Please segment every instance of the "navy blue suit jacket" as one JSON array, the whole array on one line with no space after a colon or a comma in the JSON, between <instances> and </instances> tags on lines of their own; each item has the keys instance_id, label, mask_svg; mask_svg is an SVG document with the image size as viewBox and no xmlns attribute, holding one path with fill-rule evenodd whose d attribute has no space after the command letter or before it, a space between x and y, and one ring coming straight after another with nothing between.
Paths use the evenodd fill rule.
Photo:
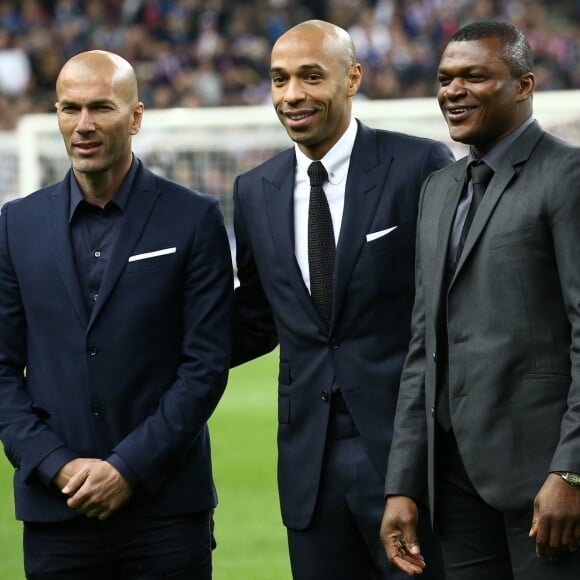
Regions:
<instances>
[{"instance_id":1,"label":"navy blue suit jacket","mask_svg":"<svg viewBox=\"0 0 580 580\"><path fill-rule=\"evenodd\" d=\"M278 478L284 524L294 529L305 528L311 520L319 484L329 413L329 391L335 376L379 476L384 477L391 438L399 380L410 337L410 320L414 294L414 256L417 210L421 184L430 173L454 160L449 148L434 141L386 131L373 130L359 123L346 184L344 209L337 249L334 284L334 315L329 327L319 314L304 283L294 252L293 197L296 158L294 148L283 152L236 179L234 192L237 263L240 284L236 291L235 365L270 351L279 339L280 353L278 385ZM368 242L366 235L394 228L388 233Z\"/></svg>"},{"instance_id":2,"label":"navy blue suit jacket","mask_svg":"<svg viewBox=\"0 0 580 580\"><path fill-rule=\"evenodd\" d=\"M0 220L0 434L7 456L16 469L14 483L17 518L30 521L58 521L74 516L61 493L40 477L38 467L48 456L108 458L114 455L137 485L128 506L146 513L177 514L211 509L216 501L211 472L209 441L206 423L224 390L231 356L233 290L230 251L217 201L156 176L141 166L123 215L119 236L104 277L92 314L88 317L80 292L69 228L69 175L60 183L4 205ZM150 257L146 254L166 250Z\"/></svg>"}]
</instances>

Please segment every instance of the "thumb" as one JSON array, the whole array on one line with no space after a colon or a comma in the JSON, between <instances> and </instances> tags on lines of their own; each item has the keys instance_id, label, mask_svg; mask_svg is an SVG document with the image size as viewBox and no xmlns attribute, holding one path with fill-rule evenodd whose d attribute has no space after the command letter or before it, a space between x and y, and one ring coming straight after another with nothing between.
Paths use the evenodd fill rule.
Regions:
<instances>
[{"instance_id":1,"label":"thumb","mask_svg":"<svg viewBox=\"0 0 580 580\"><path fill-rule=\"evenodd\" d=\"M535 502L531 527L529 531L529 537L532 538L536 537L538 532L538 513L537 502Z\"/></svg>"},{"instance_id":2,"label":"thumb","mask_svg":"<svg viewBox=\"0 0 580 580\"><path fill-rule=\"evenodd\" d=\"M410 526L403 530L402 539L404 544L408 552L414 555L417 555L421 553L419 541L417 535L415 526Z\"/></svg>"}]
</instances>

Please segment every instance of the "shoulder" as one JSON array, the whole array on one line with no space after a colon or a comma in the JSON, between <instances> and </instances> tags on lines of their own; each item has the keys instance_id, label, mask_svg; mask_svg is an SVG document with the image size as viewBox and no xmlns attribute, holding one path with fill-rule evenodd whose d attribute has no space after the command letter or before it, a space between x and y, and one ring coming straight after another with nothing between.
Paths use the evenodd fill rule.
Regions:
<instances>
[{"instance_id":1,"label":"shoulder","mask_svg":"<svg viewBox=\"0 0 580 580\"><path fill-rule=\"evenodd\" d=\"M25 215L29 215L37 209L44 207L46 200L57 193L61 192L65 182L59 182L42 188L26 195L9 200L2 205L1 213L5 214L9 211L12 213L18 213L22 212Z\"/></svg>"},{"instance_id":2,"label":"shoulder","mask_svg":"<svg viewBox=\"0 0 580 580\"><path fill-rule=\"evenodd\" d=\"M178 206L181 205L205 207L210 207L218 204L217 199L213 196L207 193L201 192L154 173L149 170L146 170L149 174L154 184L154 189L161 195L163 200L167 202Z\"/></svg>"},{"instance_id":3,"label":"shoulder","mask_svg":"<svg viewBox=\"0 0 580 580\"><path fill-rule=\"evenodd\" d=\"M276 154L249 170L239 175L237 180L247 181L260 180L265 177L271 179L281 171L283 172L287 172L295 165L295 155L294 148L288 148Z\"/></svg>"},{"instance_id":4,"label":"shoulder","mask_svg":"<svg viewBox=\"0 0 580 580\"><path fill-rule=\"evenodd\" d=\"M388 149L404 154L421 151L427 152L434 149L450 150L447 146L441 142L430 138L389 130L372 128L359 121L358 120L359 130L355 144L359 143L362 144L373 141L381 148Z\"/></svg>"}]
</instances>

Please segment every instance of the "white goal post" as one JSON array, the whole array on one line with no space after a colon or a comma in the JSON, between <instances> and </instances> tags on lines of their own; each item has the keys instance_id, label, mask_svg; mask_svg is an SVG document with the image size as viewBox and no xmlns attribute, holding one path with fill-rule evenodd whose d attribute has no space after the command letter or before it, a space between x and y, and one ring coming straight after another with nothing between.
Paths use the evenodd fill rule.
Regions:
<instances>
[{"instance_id":1,"label":"white goal post","mask_svg":"<svg viewBox=\"0 0 580 580\"><path fill-rule=\"evenodd\" d=\"M272 106L154 110L146 110L141 131L133 140L134 151L149 167L166 176L193 188L216 196L222 205L227 224L231 226L231 192L235 176L259 163L280 150L290 146L291 142L277 119ZM10 185L0 179L0 195L5 199L26 194L62 178L69 165L64 146L58 130L55 114L23 116L14 135L1 135L0 148L4 157L0 164L0 175L6 172L6 155L16 162L18 183ZM450 144L459 158L465 151L465 147L451 142L435 98L368 101L356 99L354 103L354 115L370 126L434 138ZM537 92L534 97L535 116L544 128L580 146L580 91L556 91L552 92Z\"/></svg>"}]
</instances>

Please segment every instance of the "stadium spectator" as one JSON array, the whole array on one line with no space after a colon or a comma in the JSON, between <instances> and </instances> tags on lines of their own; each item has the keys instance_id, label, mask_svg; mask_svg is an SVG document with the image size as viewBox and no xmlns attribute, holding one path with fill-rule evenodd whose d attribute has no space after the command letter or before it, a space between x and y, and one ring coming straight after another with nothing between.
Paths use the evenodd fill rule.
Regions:
<instances>
[{"instance_id":1,"label":"stadium spectator","mask_svg":"<svg viewBox=\"0 0 580 580\"><path fill-rule=\"evenodd\" d=\"M28 112L50 112L48 87L53 86L54 74L70 56L84 50L96 48L118 52L133 64L138 74L145 105L149 108L160 106L214 106L256 104L267 100L269 87L264 84L269 51L280 34L298 22L314 17L331 21L347 29L355 39L366 72L359 96L371 99L433 96L436 91L435 82L436 60L450 35L466 22L485 17L507 20L519 26L528 36L537 56L538 89L579 88L580 8L572 0L552 4L547 12L548 1L448 0L322 0L315 2L304 0L230 0L56 0L50 1L26 0L22 2L6 1L0 3L0 29L10 33L31 64L30 80L24 89L24 101L6 91L8 107L0 110L0 128L13 129L19 115ZM174 81L174 75L194 76L201 68L205 74L196 85ZM208 77L211 84L207 91L199 86Z\"/></svg>"}]
</instances>

